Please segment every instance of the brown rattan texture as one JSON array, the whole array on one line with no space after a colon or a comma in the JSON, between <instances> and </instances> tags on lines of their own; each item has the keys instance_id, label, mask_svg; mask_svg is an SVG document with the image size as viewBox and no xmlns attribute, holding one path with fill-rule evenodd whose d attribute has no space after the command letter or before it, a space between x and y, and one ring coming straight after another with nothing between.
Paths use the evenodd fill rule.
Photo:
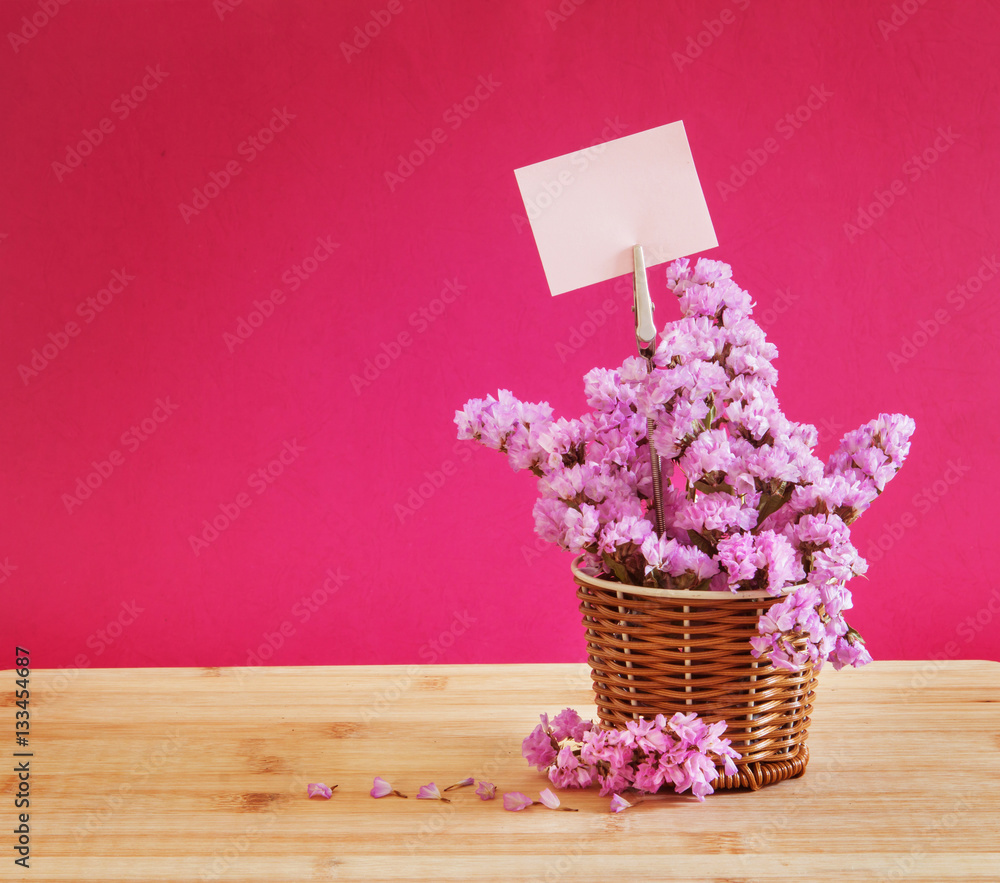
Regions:
<instances>
[{"instance_id":1,"label":"brown rattan texture","mask_svg":"<svg viewBox=\"0 0 1000 883\"><path fill-rule=\"evenodd\" d=\"M749 639L757 634L758 616L781 598L741 597L740 593L713 593L711 598L697 597L707 593L670 593L671 597L648 597L595 580L574 569L584 626L599 717L604 726L621 728L631 719L694 712L707 721L726 720L726 736L741 755L736 776L719 775L714 788L758 788L803 774L809 756L806 741L817 678L810 666L799 672L787 672L752 656Z\"/></svg>"}]
</instances>

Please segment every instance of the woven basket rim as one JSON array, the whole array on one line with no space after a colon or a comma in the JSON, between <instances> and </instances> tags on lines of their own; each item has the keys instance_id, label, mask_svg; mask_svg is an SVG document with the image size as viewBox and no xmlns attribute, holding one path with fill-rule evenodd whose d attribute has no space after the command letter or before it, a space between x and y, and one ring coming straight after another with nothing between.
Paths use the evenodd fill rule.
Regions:
<instances>
[{"instance_id":1,"label":"woven basket rim","mask_svg":"<svg viewBox=\"0 0 1000 883\"><path fill-rule=\"evenodd\" d=\"M571 568L574 578L578 583L585 583L614 592L657 598L705 600L744 599L748 600L771 599L789 594L804 583L784 587L777 596L765 590L742 591L736 592L719 591L671 590L620 583L592 576L578 567L583 558L581 554L571 562Z\"/></svg>"}]
</instances>

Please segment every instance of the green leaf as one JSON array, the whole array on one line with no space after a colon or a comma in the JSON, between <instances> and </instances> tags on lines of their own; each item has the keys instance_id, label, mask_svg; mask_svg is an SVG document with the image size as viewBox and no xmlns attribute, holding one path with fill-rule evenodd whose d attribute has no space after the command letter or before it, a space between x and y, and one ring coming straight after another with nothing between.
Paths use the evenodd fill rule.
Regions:
<instances>
[{"instance_id":1,"label":"green leaf","mask_svg":"<svg viewBox=\"0 0 1000 883\"><path fill-rule=\"evenodd\" d=\"M717 550L712 542L703 536L693 530L688 530L688 535L691 543L710 556L714 556Z\"/></svg>"},{"instance_id":2,"label":"green leaf","mask_svg":"<svg viewBox=\"0 0 1000 883\"><path fill-rule=\"evenodd\" d=\"M603 560L605 564L617 578L620 583L627 584L631 584L628 572L624 565L614 559L610 553L605 552L603 555Z\"/></svg>"},{"instance_id":3,"label":"green leaf","mask_svg":"<svg viewBox=\"0 0 1000 883\"><path fill-rule=\"evenodd\" d=\"M694 487L704 493L716 493L723 492L731 495L735 495L734 488L725 482L721 482L714 485L710 485L703 481L698 481L694 483Z\"/></svg>"},{"instance_id":4,"label":"green leaf","mask_svg":"<svg viewBox=\"0 0 1000 883\"><path fill-rule=\"evenodd\" d=\"M780 493L763 496L760 504L758 508L758 526L755 531L759 529L760 524L770 515L774 513L789 501L794 490L795 484L782 482L782 489Z\"/></svg>"}]
</instances>

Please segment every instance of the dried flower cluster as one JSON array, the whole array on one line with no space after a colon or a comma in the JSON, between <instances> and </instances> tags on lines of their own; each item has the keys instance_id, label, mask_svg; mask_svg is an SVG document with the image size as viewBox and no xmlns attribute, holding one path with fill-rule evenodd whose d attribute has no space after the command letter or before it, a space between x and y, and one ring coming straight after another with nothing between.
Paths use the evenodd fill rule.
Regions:
<instances>
[{"instance_id":1,"label":"dried flower cluster","mask_svg":"<svg viewBox=\"0 0 1000 883\"><path fill-rule=\"evenodd\" d=\"M667 285L679 299L682 317L665 327L651 363L632 357L615 370L595 368L584 377L589 412L579 419L555 418L547 403L522 403L508 391L468 402L456 415L459 438L474 440L506 455L515 470L528 469L537 476L540 495L534 509L536 531L542 538L582 557L586 571L623 584L720 591L763 590L785 598L760 619L753 653L792 671L811 661L818 669L828 658L836 668L867 663L871 657L842 614L853 605L847 582L868 569L850 540L850 526L884 489L907 455L914 422L908 416L884 414L845 436L825 465L812 453L819 437L815 427L786 419L774 394L776 350L753 319L751 296L732 281L728 264L700 258L693 268L686 258L668 266ZM647 419L653 419L652 439L662 462L665 533L656 534ZM805 637L804 649L792 642Z\"/></svg>"},{"instance_id":2,"label":"dried flower cluster","mask_svg":"<svg viewBox=\"0 0 1000 883\"><path fill-rule=\"evenodd\" d=\"M736 775L734 760L741 756L722 735L726 729L725 721L707 724L695 714L674 714L669 720L659 714L652 720L628 721L624 729L601 729L582 719L573 709L566 709L550 721L546 713L540 716L541 722L523 742L522 753L530 764L547 773L551 782L560 788L584 788L597 783L603 796L612 795L612 811L618 812L630 805L620 794L628 789L653 794L670 784L678 794L688 790L699 800L714 792L712 783L718 776L717 763L722 763L726 775Z\"/></svg>"}]
</instances>

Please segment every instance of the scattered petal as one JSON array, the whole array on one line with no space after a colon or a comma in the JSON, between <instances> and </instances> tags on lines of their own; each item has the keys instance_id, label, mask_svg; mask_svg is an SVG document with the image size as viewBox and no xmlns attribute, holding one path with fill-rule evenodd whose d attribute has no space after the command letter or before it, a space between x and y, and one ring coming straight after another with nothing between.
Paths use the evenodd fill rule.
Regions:
<instances>
[{"instance_id":1,"label":"scattered petal","mask_svg":"<svg viewBox=\"0 0 1000 883\"><path fill-rule=\"evenodd\" d=\"M396 790L382 777L376 776L374 779L374 783L370 793L373 798L379 798L387 796L391 794L405 799L408 796Z\"/></svg>"},{"instance_id":2,"label":"scattered petal","mask_svg":"<svg viewBox=\"0 0 1000 883\"><path fill-rule=\"evenodd\" d=\"M546 788L540 792L541 803L549 809L556 809L560 807L560 800L556 794L550 789Z\"/></svg>"},{"instance_id":3,"label":"scattered petal","mask_svg":"<svg viewBox=\"0 0 1000 883\"><path fill-rule=\"evenodd\" d=\"M634 805L625 800L620 794L615 794L612 798L610 806L612 812L619 813Z\"/></svg>"},{"instance_id":4,"label":"scattered petal","mask_svg":"<svg viewBox=\"0 0 1000 883\"><path fill-rule=\"evenodd\" d=\"M467 777L461 781L449 786L444 789L446 793L447 792L463 787L469 786L475 783L474 777Z\"/></svg>"},{"instance_id":5,"label":"scattered petal","mask_svg":"<svg viewBox=\"0 0 1000 883\"><path fill-rule=\"evenodd\" d=\"M483 781L479 781L476 793L480 798L482 800L493 800L496 795L496 786L491 783Z\"/></svg>"},{"instance_id":6,"label":"scattered petal","mask_svg":"<svg viewBox=\"0 0 1000 883\"><path fill-rule=\"evenodd\" d=\"M432 782L427 785L421 786L418 792L417 799L434 799L446 802L451 802L448 798L443 797L435 783Z\"/></svg>"},{"instance_id":7,"label":"scattered petal","mask_svg":"<svg viewBox=\"0 0 1000 883\"><path fill-rule=\"evenodd\" d=\"M503 795L504 810L519 811L531 806L535 803L522 792L508 792Z\"/></svg>"},{"instance_id":8,"label":"scattered petal","mask_svg":"<svg viewBox=\"0 0 1000 883\"><path fill-rule=\"evenodd\" d=\"M309 798L316 797L321 797L329 800L332 796L332 789L324 784L322 783L311 783L307 785L307 795ZM332 786L335 788L338 786Z\"/></svg>"},{"instance_id":9,"label":"scattered petal","mask_svg":"<svg viewBox=\"0 0 1000 883\"><path fill-rule=\"evenodd\" d=\"M558 796L550 789L544 789L540 794L541 800L538 802L551 809L572 812L577 812L578 809L561 806Z\"/></svg>"}]
</instances>

